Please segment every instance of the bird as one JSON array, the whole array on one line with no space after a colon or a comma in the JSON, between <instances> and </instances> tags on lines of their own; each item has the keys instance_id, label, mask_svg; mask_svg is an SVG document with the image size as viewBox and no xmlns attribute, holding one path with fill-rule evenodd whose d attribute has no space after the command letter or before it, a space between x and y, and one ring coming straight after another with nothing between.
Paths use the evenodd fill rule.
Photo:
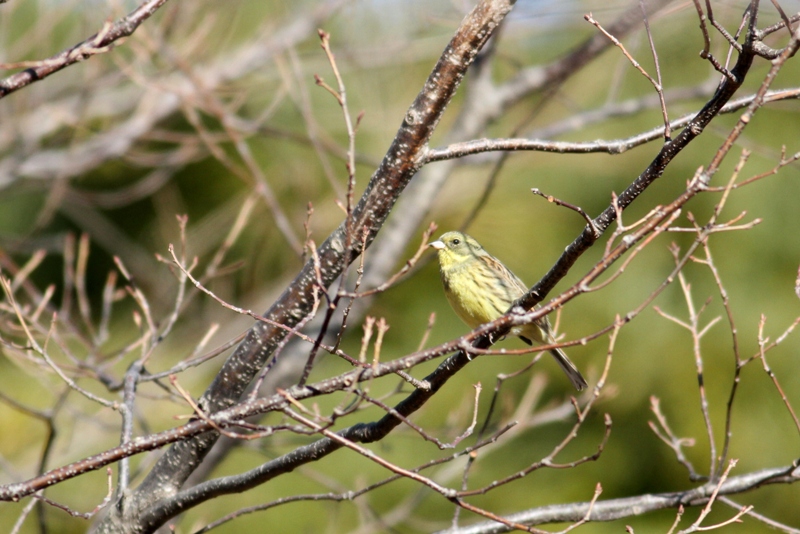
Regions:
<instances>
[{"instance_id":1,"label":"bird","mask_svg":"<svg viewBox=\"0 0 800 534\"><path fill-rule=\"evenodd\" d=\"M516 300L528 292L525 284L499 260L490 254L473 237L458 231L449 231L428 245L437 251L441 277L446 297L457 316L472 329L496 319L505 314ZM555 343L548 317L543 317L530 324L514 326L509 332L531 346L534 340L539 343ZM561 349L556 348L549 351L578 391L587 387L587 382L573 363Z\"/></svg>"}]
</instances>

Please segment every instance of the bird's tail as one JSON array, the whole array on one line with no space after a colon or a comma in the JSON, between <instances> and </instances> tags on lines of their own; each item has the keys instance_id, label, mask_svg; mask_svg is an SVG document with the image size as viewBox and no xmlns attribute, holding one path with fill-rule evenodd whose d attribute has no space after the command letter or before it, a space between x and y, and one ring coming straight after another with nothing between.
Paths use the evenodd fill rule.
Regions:
<instances>
[{"instance_id":1,"label":"bird's tail","mask_svg":"<svg viewBox=\"0 0 800 534\"><path fill-rule=\"evenodd\" d=\"M559 365L568 377L575 388L580 391L587 387L587 382L574 364L561 349L553 349L549 351L553 356Z\"/></svg>"}]
</instances>

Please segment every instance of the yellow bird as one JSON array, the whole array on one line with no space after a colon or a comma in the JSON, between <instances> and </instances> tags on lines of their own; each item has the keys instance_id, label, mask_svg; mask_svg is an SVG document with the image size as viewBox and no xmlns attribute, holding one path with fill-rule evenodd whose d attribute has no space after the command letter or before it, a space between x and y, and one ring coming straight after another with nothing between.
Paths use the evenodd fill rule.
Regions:
<instances>
[{"instance_id":1,"label":"yellow bird","mask_svg":"<svg viewBox=\"0 0 800 534\"><path fill-rule=\"evenodd\" d=\"M461 232L451 230L429 245L437 250L441 276L446 296L451 306L460 319L472 329L496 319L508 311L514 301L527 292L527 288L521 280L497 259L489 254L475 239ZM530 345L535 341L539 343L554 343L549 320L545 316L533 323L514 327L509 331ZM551 353L577 390L583 390L588 384L576 367L561 349L551 349Z\"/></svg>"}]
</instances>

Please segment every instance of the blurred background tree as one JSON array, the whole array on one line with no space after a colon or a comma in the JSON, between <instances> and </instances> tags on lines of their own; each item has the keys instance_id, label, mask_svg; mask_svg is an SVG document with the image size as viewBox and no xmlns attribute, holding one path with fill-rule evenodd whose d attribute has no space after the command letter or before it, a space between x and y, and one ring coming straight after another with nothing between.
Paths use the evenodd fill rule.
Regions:
<instances>
[{"instance_id":1,"label":"blurred background tree","mask_svg":"<svg viewBox=\"0 0 800 534\"><path fill-rule=\"evenodd\" d=\"M670 531L680 502L687 507L676 530L691 531L693 522L743 532L800 529L794 470L800 427L795 416L798 302L795 287L800 263L798 133L797 6L740 2L519 2L506 17L502 1L480 4L491 16L483 35L459 23L475 5L469 2L287 2L151 2L2 3L4 81L0 90L0 268L6 283L0 310L0 480L4 502L0 523L9 532L151 531L168 525L180 532L260 530L354 532L505 531L521 524L574 524L592 511L589 532ZM446 304L432 253L424 253L406 274L378 292L349 297L382 285L414 255L431 221L442 231L464 228L529 284L541 279L543 303L568 291L626 240L638 246L590 282L599 289L550 304L561 340L590 383L590 391L577 395L547 357L531 367L531 354L464 357L466 329ZM233 376L253 390L237 404L281 398L284 404L226 419L204 435L211 452L167 485L154 489L168 442L131 445L137 450L69 478L32 497L14 485L142 436L207 421L204 415L235 403L207 393ZM581 214L531 193L533 187L596 218L679 137L686 122L676 122L665 143L664 120L690 118L711 101L723 81L737 88L726 109L672 159L623 216L625 240L613 221L597 244L567 262L561 253L588 226ZM297 289L304 264L326 281L316 314L297 315L303 330L243 375L217 375L255 319L240 311L276 310ZM449 354L460 370L410 417L373 445L360 445L384 462L349 449L316 456L308 449L324 432L392 418L391 407L413 396ZM467 38L461 69L490 34L443 115L410 105L421 90L444 108L446 75L433 67L453 34ZM382 190L390 218L347 230L353 205L392 171L411 180L394 191ZM761 47L747 70L730 72L742 55L711 22L744 42L749 30ZM667 206L705 177L718 190L691 195L663 226L656 226L655 206ZM431 138L410 137L416 159L382 159L392 143L419 125ZM707 518L702 509L732 458L738 460L722 493L746 493L714 500ZM274 347L286 332L262 322L252 335ZM663 87L664 107L658 93L625 52ZM339 257L334 267L315 260L317 248ZM511 338L492 348L512 352L526 347ZM506 484L491 485L530 467L541 467ZM402 379L379 365L380 361L408 370ZM335 238L338 227L351 240L352 254ZM359 376L360 386L330 382L341 376ZM187 279L178 262L196 278L204 293ZM770 81L765 103L753 98ZM438 357L416 362L419 349ZM332 279L352 260L342 283ZM727 525L745 505L755 507ZM441 76L424 85L432 67ZM477 492L456 496L440 488ZM439 458L443 463L408 473Z\"/></svg>"}]
</instances>

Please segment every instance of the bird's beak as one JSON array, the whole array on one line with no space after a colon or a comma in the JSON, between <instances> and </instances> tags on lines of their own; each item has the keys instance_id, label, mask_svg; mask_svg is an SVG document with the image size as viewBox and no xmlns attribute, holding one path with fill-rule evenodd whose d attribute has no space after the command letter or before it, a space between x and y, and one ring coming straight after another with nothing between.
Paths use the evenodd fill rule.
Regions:
<instances>
[{"instance_id":1,"label":"bird's beak","mask_svg":"<svg viewBox=\"0 0 800 534\"><path fill-rule=\"evenodd\" d=\"M433 242L429 243L428 247L432 247L437 250L441 250L445 248L445 244L442 241L438 240Z\"/></svg>"}]
</instances>

